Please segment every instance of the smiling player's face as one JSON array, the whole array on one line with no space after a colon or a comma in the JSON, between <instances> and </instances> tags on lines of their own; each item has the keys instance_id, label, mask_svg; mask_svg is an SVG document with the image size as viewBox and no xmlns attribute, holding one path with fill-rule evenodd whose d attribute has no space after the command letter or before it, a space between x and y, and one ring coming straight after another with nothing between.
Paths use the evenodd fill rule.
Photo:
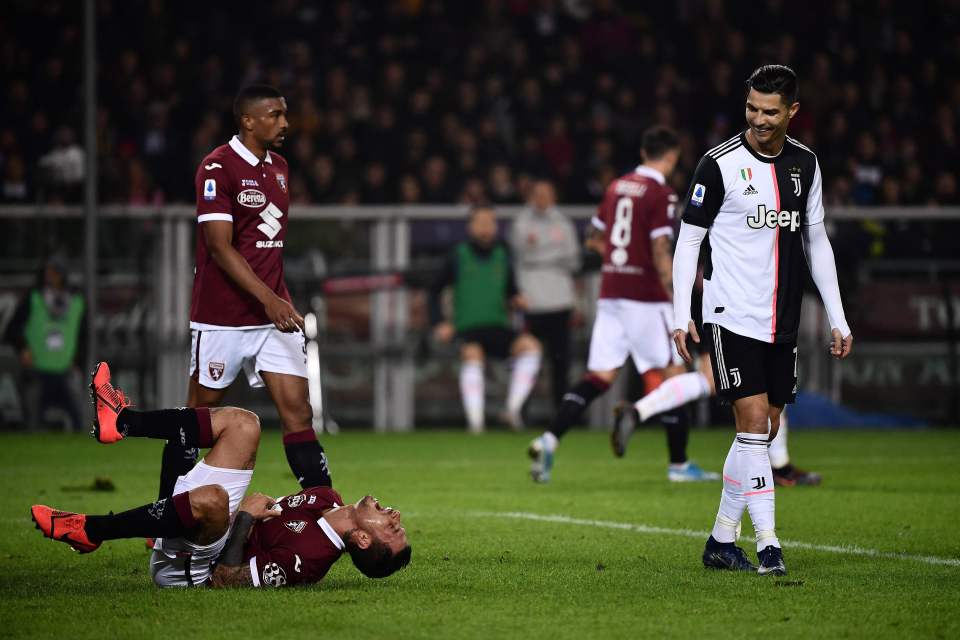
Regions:
<instances>
[{"instance_id":1,"label":"smiling player's face","mask_svg":"<svg viewBox=\"0 0 960 640\"><path fill-rule=\"evenodd\" d=\"M401 523L401 516L400 512L390 507L382 507L378 500L372 496L367 495L355 504L355 517L357 525L376 539L386 544L392 553L396 554L408 545L406 532Z\"/></svg>"},{"instance_id":2,"label":"smiling player's face","mask_svg":"<svg viewBox=\"0 0 960 640\"><path fill-rule=\"evenodd\" d=\"M761 147L776 146L785 138L790 119L795 115L799 107L799 102L788 106L780 94L768 94L759 92L751 88L746 98L745 115L752 136Z\"/></svg>"},{"instance_id":3,"label":"smiling player's face","mask_svg":"<svg viewBox=\"0 0 960 640\"><path fill-rule=\"evenodd\" d=\"M263 98L250 104L245 115L247 125L252 135L265 149L280 148L284 142L289 125L287 118L287 107L285 99L281 98Z\"/></svg>"}]
</instances>

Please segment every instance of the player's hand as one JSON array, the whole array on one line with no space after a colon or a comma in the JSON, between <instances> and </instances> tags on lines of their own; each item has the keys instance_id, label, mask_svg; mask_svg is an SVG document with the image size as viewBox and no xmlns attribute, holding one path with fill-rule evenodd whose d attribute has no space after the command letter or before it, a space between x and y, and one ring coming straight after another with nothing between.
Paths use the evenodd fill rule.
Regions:
<instances>
[{"instance_id":1,"label":"player's hand","mask_svg":"<svg viewBox=\"0 0 960 640\"><path fill-rule=\"evenodd\" d=\"M511 300L511 304L513 308L522 311L526 311L529 306L526 296L522 294L516 294Z\"/></svg>"},{"instance_id":2,"label":"player's hand","mask_svg":"<svg viewBox=\"0 0 960 640\"><path fill-rule=\"evenodd\" d=\"M264 520L264 519L277 516L280 513L275 509L276 503L274 499L257 491L244 497L239 506L238 510L249 513L255 520Z\"/></svg>"},{"instance_id":3,"label":"player's hand","mask_svg":"<svg viewBox=\"0 0 960 640\"><path fill-rule=\"evenodd\" d=\"M33 367L34 360L33 357L32 352L29 348L25 347L20 351L19 358L20 365L25 369L29 369Z\"/></svg>"},{"instance_id":4,"label":"player's hand","mask_svg":"<svg viewBox=\"0 0 960 640\"><path fill-rule=\"evenodd\" d=\"M455 331L453 325L448 322L441 322L434 327L433 334L435 340L440 343L449 343L453 338Z\"/></svg>"},{"instance_id":5,"label":"player's hand","mask_svg":"<svg viewBox=\"0 0 960 640\"><path fill-rule=\"evenodd\" d=\"M282 332L291 333L299 330L303 331L304 323L303 318L294 308L289 302L278 296L275 295L264 304L264 309L266 314L275 327Z\"/></svg>"},{"instance_id":6,"label":"player's hand","mask_svg":"<svg viewBox=\"0 0 960 640\"><path fill-rule=\"evenodd\" d=\"M689 333L695 343L700 344L700 339L694 322L692 320L688 322L688 332L681 329L676 329L673 334L673 339L678 353L685 362L689 364L693 362L693 358L688 349L687 350L686 338Z\"/></svg>"},{"instance_id":7,"label":"player's hand","mask_svg":"<svg viewBox=\"0 0 960 640\"><path fill-rule=\"evenodd\" d=\"M839 329L834 328L832 331L832 340L829 349L831 355L837 359L842 360L849 356L852 349L853 338L852 334L844 337Z\"/></svg>"}]
</instances>

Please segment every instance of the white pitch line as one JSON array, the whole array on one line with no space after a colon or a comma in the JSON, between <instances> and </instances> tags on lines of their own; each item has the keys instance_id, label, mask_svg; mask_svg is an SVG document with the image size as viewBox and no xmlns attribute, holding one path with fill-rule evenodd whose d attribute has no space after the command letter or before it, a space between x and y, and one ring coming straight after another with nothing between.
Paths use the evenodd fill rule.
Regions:
<instances>
[{"instance_id":1,"label":"white pitch line","mask_svg":"<svg viewBox=\"0 0 960 640\"><path fill-rule=\"evenodd\" d=\"M494 517L577 525L630 531L640 533L681 536L703 540L709 536L709 532L686 529L669 528L638 524L576 518L560 515L547 515L525 512L476 512L470 515L478 517ZM904 553L888 552L851 545L827 545L788 540L782 540L786 548L796 548L833 553L886 559L911 560L928 564L960 567L960 559Z\"/></svg>"}]
</instances>

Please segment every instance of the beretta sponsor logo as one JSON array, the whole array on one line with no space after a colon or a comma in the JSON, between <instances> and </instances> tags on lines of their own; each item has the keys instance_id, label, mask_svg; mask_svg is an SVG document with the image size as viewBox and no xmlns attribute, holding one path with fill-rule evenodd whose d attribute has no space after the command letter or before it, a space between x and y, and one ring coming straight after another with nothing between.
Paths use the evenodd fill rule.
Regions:
<instances>
[{"instance_id":1,"label":"beretta sponsor logo","mask_svg":"<svg viewBox=\"0 0 960 640\"><path fill-rule=\"evenodd\" d=\"M266 196L260 191L253 189L247 189L238 193L237 201L240 205L251 208L257 208L266 205Z\"/></svg>"}]
</instances>

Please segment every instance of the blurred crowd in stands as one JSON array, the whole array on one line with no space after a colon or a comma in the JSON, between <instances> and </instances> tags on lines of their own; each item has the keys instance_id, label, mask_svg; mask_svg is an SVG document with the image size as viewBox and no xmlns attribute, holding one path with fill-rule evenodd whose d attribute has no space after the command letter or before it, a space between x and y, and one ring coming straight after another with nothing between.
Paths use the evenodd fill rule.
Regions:
<instances>
[{"instance_id":1,"label":"blurred crowd in stands","mask_svg":"<svg viewBox=\"0 0 960 640\"><path fill-rule=\"evenodd\" d=\"M290 160L293 201L317 203L521 203L536 178L551 178L563 203L595 203L610 180L638 163L638 133L657 122L681 131L684 154L673 183L682 193L700 154L742 129L744 80L758 64L791 64L801 77L801 107L790 133L819 152L827 203L866 205L960 205L960 2L949 0L922 2L815 0L809 2L693 0L655 3L573 0L395 0L220 2L99 0L98 6L98 140L101 201L137 204L193 201L193 174L202 156L234 135L230 103L239 86L256 81L272 83L287 95L294 128L282 153ZM0 28L4 86L0 141L0 199L7 203L80 201L84 171L82 144L82 3L69 0L9 0Z\"/></svg>"}]
</instances>

